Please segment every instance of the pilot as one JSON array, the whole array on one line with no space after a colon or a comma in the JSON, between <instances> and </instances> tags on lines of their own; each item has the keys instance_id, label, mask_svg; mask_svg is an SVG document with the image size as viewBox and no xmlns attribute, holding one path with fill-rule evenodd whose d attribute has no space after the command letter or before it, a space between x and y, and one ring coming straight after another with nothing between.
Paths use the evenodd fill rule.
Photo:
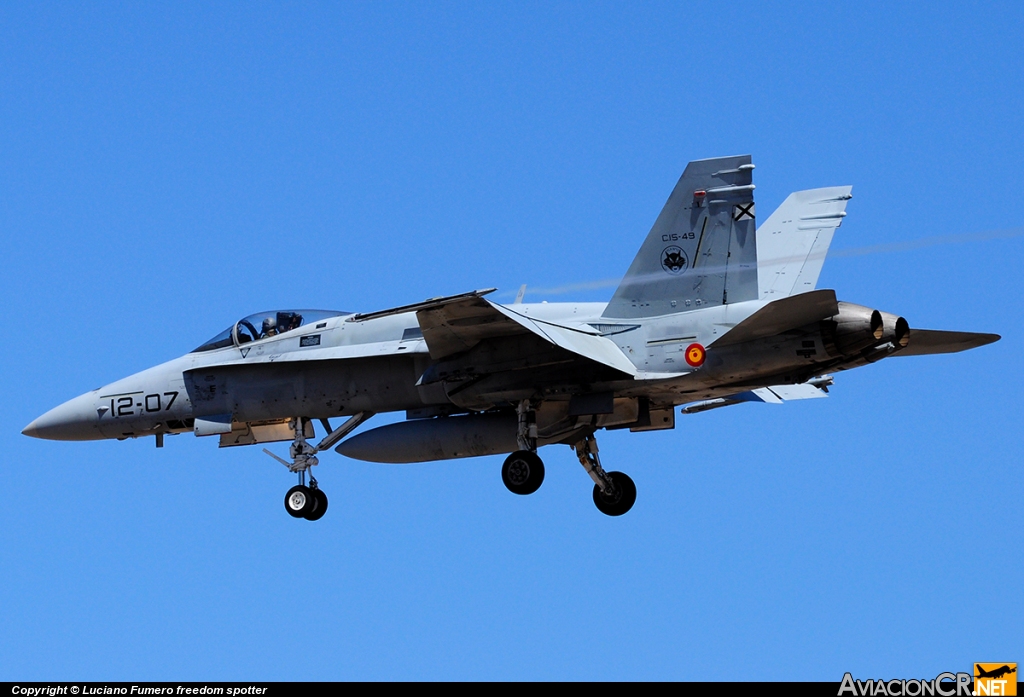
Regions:
<instances>
[{"instance_id":1,"label":"pilot","mask_svg":"<svg viewBox=\"0 0 1024 697\"><path fill-rule=\"evenodd\" d=\"M260 338L265 338L277 335L278 333L276 318L268 317L264 319L262 326L262 332Z\"/></svg>"}]
</instances>

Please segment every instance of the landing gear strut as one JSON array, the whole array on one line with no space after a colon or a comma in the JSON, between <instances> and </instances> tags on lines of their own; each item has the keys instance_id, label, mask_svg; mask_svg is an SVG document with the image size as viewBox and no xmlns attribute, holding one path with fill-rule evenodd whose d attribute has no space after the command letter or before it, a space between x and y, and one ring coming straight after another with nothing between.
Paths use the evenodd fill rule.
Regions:
<instances>
[{"instance_id":1,"label":"landing gear strut","mask_svg":"<svg viewBox=\"0 0 1024 697\"><path fill-rule=\"evenodd\" d=\"M610 516L621 516L631 509L636 499L636 487L631 478L623 472L606 472L601 465L597 443L593 435L587 435L584 439L576 443L573 447L581 464L595 483L593 494L594 503L601 512Z\"/></svg>"},{"instance_id":2,"label":"landing gear strut","mask_svg":"<svg viewBox=\"0 0 1024 697\"><path fill-rule=\"evenodd\" d=\"M315 447L308 444L305 438L305 427L308 420L300 417L292 420L292 428L295 434L294 439L289 451L292 461L288 461L263 448L264 452L298 475L298 485L290 488L285 497L285 507L290 516L312 520L318 520L325 514L328 506L327 496L319 487L316 479L309 470L318 463L317 453L332 447L375 413L370 411L363 411L355 414L338 428L331 430L328 419L320 419L328 433ZM309 472L309 486L306 486L306 476Z\"/></svg>"},{"instance_id":3,"label":"landing gear strut","mask_svg":"<svg viewBox=\"0 0 1024 697\"><path fill-rule=\"evenodd\" d=\"M305 419L297 418L293 421L294 439L289 451L293 462L288 462L264 448L264 452L277 460L291 471L297 474L299 483L287 491L284 501L286 511L293 517L314 520L320 519L326 511L328 503L326 495L318 486L318 482L309 470L319 462L316 456L318 449L308 444L305 438ZM307 473L309 474L309 486L305 485Z\"/></svg>"},{"instance_id":4,"label":"landing gear strut","mask_svg":"<svg viewBox=\"0 0 1024 697\"><path fill-rule=\"evenodd\" d=\"M529 400L521 400L517 406L518 420L517 442L520 449L508 456L502 467L502 479L506 487L515 494L526 495L534 493L543 483L545 473L543 461L536 453L537 430L535 413Z\"/></svg>"}]
</instances>

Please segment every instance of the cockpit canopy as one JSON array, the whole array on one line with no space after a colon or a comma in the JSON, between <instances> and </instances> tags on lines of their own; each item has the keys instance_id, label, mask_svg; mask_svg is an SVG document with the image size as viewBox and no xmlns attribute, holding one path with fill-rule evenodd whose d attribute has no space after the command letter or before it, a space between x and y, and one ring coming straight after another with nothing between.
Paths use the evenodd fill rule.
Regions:
<instances>
[{"instance_id":1,"label":"cockpit canopy","mask_svg":"<svg viewBox=\"0 0 1024 697\"><path fill-rule=\"evenodd\" d=\"M285 310L256 313L242 319L197 348L193 352L202 352L244 344L284 334L314 322L319 322L330 318L352 314L347 312L318 310Z\"/></svg>"}]
</instances>

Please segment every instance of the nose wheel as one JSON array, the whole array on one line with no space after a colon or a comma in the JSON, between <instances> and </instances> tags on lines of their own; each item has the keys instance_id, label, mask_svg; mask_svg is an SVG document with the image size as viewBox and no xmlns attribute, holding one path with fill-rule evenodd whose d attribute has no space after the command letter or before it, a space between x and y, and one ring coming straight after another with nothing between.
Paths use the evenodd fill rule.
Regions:
<instances>
[{"instance_id":1,"label":"nose wheel","mask_svg":"<svg viewBox=\"0 0 1024 697\"><path fill-rule=\"evenodd\" d=\"M310 489L303 485L298 485L293 487L286 493L285 500L285 506L286 510L292 517L301 518L311 511L315 504L315 500Z\"/></svg>"},{"instance_id":2,"label":"nose wheel","mask_svg":"<svg viewBox=\"0 0 1024 697\"><path fill-rule=\"evenodd\" d=\"M293 487L287 492L284 502L286 511L294 518L304 518L311 521L318 520L325 514L328 506L328 500L326 495L317 485L316 479L311 477L311 486L308 487L302 484Z\"/></svg>"}]
</instances>

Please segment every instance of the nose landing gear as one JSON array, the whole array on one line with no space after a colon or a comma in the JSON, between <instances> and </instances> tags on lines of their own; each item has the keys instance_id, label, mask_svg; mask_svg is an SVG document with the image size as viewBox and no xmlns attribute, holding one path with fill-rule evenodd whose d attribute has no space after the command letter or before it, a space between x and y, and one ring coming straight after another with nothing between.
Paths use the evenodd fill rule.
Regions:
<instances>
[{"instance_id":1,"label":"nose landing gear","mask_svg":"<svg viewBox=\"0 0 1024 697\"><path fill-rule=\"evenodd\" d=\"M289 450L292 462L286 461L264 447L264 452L280 462L298 475L299 483L287 491L284 501L285 509L291 517L317 520L323 516L327 508L327 498L323 491L319 489L317 480L309 471L311 467L318 464L317 449L307 443L305 439L305 424L303 419L294 419L293 427L295 438ZM309 472L309 486L306 485L306 476Z\"/></svg>"},{"instance_id":2,"label":"nose landing gear","mask_svg":"<svg viewBox=\"0 0 1024 697\"><path fill-rule=\"evenodd\" d=\"M292 426L295 436L289 450L292 461L288 461L263 448L264 452L298 475L298 484L287 491L284 501L285 509L292 517L315 521L323 517L328 507L327 495L319 487L317 481L309 469L318 464L317 453L334 445L363 422L372 416L373 412L365 411L350 417L339 429L331 430L328 422L322 420L328 431L327 436L315 447L308 444L305 438L306 419L300 418L293 419ZM309 486L305 485L307 473L309 474Z\"/></svg>"}]
</instances>

